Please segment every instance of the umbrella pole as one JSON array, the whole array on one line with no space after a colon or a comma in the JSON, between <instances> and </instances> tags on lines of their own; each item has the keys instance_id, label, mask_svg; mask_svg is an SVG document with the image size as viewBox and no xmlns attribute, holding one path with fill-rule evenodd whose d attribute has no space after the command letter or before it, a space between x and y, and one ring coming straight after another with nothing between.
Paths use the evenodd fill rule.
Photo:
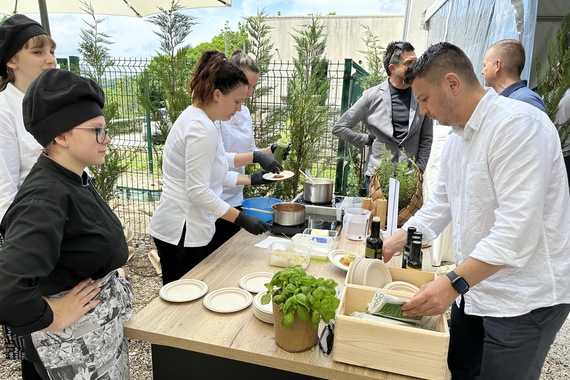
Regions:
<instances>
[{"instance_id":1,"label":"umbrella pole","mask_svg":"<svg viewBox=\"0 0 570 380\"><path fill-rule=\"evenodd\" d=\"M51 35L51 33L49 23L48 13L46 4L46 0L38 0L38 4L40 12L40 16L42 25L46 31L48 35L52 36Z\"/></svg>"}]
</instances>

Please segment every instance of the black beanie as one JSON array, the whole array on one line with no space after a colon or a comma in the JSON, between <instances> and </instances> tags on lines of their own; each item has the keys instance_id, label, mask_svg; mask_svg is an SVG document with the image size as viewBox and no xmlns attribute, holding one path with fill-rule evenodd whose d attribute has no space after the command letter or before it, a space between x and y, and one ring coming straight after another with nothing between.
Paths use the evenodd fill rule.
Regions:
<instances>
[{"instance_id":1,"label":"black beanie","mask_svg":"<svg viewBox=\"0 0 570 380\"><path fill-rule=\"evenodd\" d=\"M5 75L7 71L7 64L25 44L30 38L40 35L46 35L47 33L43 27L40 24L24 15L17 14L7 19L0 27L0 75Z\"/></svg>"},{"instance_id":2,"label":"black beanie","mask_svg":"<svg viewBox=\"0 0 570 380\"><path fill-rule=\"evenodd\" d=\"M40 144L45 147L56 137L93 118L103 115L102 109L104 105L104 94L101 88L93 81L63 69L49 69L40 74L30 85L23 99L23 117L26 130L31 133Z\"/></svg>"}]
</instances>

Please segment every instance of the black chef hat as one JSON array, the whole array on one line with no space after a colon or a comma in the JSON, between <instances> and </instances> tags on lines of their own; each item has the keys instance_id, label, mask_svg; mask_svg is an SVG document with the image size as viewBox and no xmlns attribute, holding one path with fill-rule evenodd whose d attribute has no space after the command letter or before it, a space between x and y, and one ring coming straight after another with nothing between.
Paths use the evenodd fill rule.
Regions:
<instances>
[{"instance_id":1,"label":"black chef hat","mask_svg":"<svg viewBox=\"0 0 570 380\"><path fill-rule=\"evenodd\" d=\"M24 15L17 14L7 19L0 27L0 75L5 75L7 71L7 63L24 45L30 38L40 35L46 35L47 33L43 27L40 24Z\"/></svg>"},{"instance_id":2,"label":"black chef hat","mask_svg":"<svg viewBox=\"0 0 570 380\"><path fill-rule=\"evenodd\" d=\"M25 127L43 147L47 146L54 138L71 129L93 118L103 115L102 109L104 105L104 94L101 88L93 81L63 69L49 69L40 74L30 85L24 97L23 104L23 117Z\"/></svg>"}]
</instances>

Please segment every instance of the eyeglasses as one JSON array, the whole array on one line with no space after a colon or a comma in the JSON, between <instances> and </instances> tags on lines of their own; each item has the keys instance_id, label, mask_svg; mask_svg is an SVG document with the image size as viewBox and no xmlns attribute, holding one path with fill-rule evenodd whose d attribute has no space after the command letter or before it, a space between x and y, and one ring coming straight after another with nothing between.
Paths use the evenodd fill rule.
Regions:
<instances>
[{"instance_id":1,"label":"eyeglasses","mask_svg":"<svg viewBox=\"0 0 570 380\"><path fill-rule=\"evenodd\" d=\"M105 140L106 136L109 135L109 130L105 128L101 128L81 127L76 127L73 129L77 129L90 130L95 131L97 143L102 144Z\"/></svg>"},{"instance_id":2,"label":"eyeglasses","mask_svg":"<svg viewBox=\"0 0 570 380\"><path fill-rule=\"evenodd\" d=\"M388 62L391 64L394 64L399 63L400 55L402 51L404 51L404 42L394 43L394 48L390 54L390 58Z\"/></svg>"}]
</instances>

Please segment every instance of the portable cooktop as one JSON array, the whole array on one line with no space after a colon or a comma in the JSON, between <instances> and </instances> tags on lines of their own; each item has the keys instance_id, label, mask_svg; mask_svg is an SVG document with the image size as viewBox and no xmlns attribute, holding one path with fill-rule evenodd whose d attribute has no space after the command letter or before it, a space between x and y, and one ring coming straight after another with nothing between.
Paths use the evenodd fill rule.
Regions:
<instances>
[{"instance_id":1,"label":"portable cooktop","mask_svg":"<svg viewBox=\"0 0 570 380\"><path fill-rule=\"evenodd\" d=\"M280 235L293 236L298 233L302 233L306 228L310 228L332 230L336 229L337 222L335 217L325 216L306 213L306 218L303 224L291 226L285 226L281 225L271 222L271 232L276 235Z\"/></svg>"},{"instance_id":2,"label":"portable cooktop","mask_svg":"<svg viewBox=\"0 0 570 380\"><path fill-rule=\"evenodd\" d=\"M324 204L314 204L304 201L303 197L303 193L301 191L292 201L292 202L301 204L305 205L307 214L321 216L327 218L333 218L334 220L341 221L342 214L340 210L344 197L340 195L335 195L330 203Z\"/></svg>"}]
</instances>

